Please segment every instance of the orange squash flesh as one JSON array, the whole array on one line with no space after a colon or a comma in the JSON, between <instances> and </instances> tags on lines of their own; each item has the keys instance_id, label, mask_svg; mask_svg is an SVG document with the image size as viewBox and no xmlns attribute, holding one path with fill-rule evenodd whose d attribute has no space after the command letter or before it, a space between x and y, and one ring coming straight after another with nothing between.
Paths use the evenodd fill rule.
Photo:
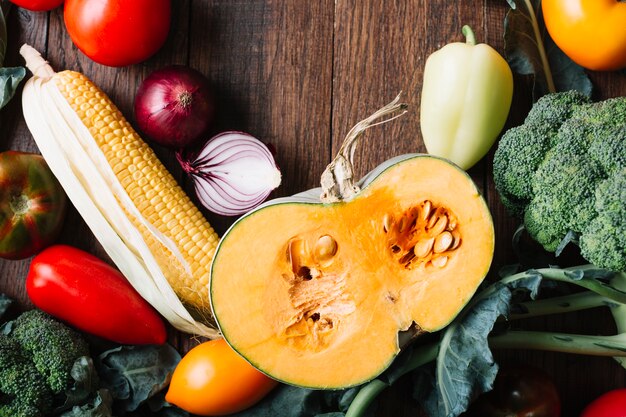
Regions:
<instances>
[{"instance_id":1,"label":"orange squash flesh","mask_svg":"<svg viewBox=\"0 0 626 417\"><path fill-rule=\"evenodd\" d=\"M270 204L242 218L229 230L220 243L212 266L210 289L212 307L221 330L229 344L256 367L276 379L295 385L316 388L342 388L362 383L377 376L389 365L400 350L397 334L414 326L423 332L433 332L445 327L471 298L490 267L494 248L493 223L485 202L466 173L444 160L427 156L417 156L390 166L350 201L331 204L280 203Z\"/></svg>"}]
</instances>

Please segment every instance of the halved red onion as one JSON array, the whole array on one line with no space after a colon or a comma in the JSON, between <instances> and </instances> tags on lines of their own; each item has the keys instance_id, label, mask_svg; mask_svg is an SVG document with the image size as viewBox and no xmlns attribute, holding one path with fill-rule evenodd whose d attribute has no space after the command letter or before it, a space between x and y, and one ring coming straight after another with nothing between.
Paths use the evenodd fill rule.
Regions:
<instances>
[{"instance_id":1,"label":"halved red onion","mask_svg":"<svg viewBox=\"0 0 626 417\"><path fill-rule=\"evenodd\" d=\"M177 155L182 167L192 178L197 196L203 205L212 212L227 216L234 216L243 214L260 205L281 182L281 175L272 154L266 145L249 134L241 132L229 131L216 135L208 141L192 161L185 160L179 152Z\"/></svg>"}]
</instances>

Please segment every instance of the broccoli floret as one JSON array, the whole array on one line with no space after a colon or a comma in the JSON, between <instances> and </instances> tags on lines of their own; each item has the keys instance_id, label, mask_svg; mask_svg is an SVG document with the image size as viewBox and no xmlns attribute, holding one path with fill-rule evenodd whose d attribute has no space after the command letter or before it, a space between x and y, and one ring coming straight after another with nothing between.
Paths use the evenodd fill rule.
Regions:
<instances>
[{"instance_id":1,"label":"broccoli floret","mask_svg":"<svg viewBox=\"0 0 626 417\"><path fill-rule=\"evenodd\" d=\"M565 93L545 95L539 99L531 109L522 126L514 127L505 132L501 138L494 159L493 171L495 185L502 198L503 203L509 212L514 215L519 216L523 215L524 207L533 197L531 185L532 176L544 159L546 154L557 142L557 135L563 123L571 117L575 105L581 105L588 102L587 97L576 91L570 91Z\"/></svg>"},{"instance_id":2,"label":"broccoli floret","mask_svg":"<svg viewBox=\"0 0 626 417\"><path fill-rule=\"evenodd\" d=\"M580 238L581 253L586 258L597 264L603 264L607 268L618 271L626 271L626 215L626 167L620 171L616 171L598 186L595 197L595 206L598 216L587 225Z\"/></svg>"},{"instance_id":3,"label":"broccoli floret","mask_svg":"<svg viewBox=\"0 0 626 417\"><path fill-rule=\"evenodd\" d=\"M526 205L532 197L532 188L531 184L532 176L544 158L546 153L550 149L549 142L549 129L541 126L528 127L520 126L509 129L500 140L500 144L496 151L493 170L495 186L500 193L516 205ZM516 206L511 207L503 201L508 209L518 211Z\"/></svg>"},{"instance_id":4,"label":"broccoli floret","mask_svg":"<svg viewBox=\"0 0 626 417\"><path fill-rule=\"evenodd\" d=\"M623 247L626 234L624 183L612 178L614 174L623 179L626 165L626 96L597 103L589 103L580 93L568 92L545 95L534 105L523 125L508 130L503 136L494 155L494 180L503 204L512 214L521 216L530 235L548 251L555 251L571 231L577 236L583 257L600 267L622 270L626 268L626 252Z\"/></svg>"},{"instance_id":5,"label":"broccoli floret","mask_svg":"<svg viewBox=\"0 0 626 417\"><path fill-rule=\"evenodd\" d=\"M11 333L11 337L18 342L22 349L29 354L37 370L44 378L52 392L56 394L64 391L71 382L71 370L74 363L79 357L89 355L88 344L79 334L63 324L55 320L45 313L39 310L31 310L20 315L15 321Z\"/></svg>"},{"instance_id":6,"label":"broccoli floret","mask_svg":"<svg viewBox=\"0 0 626 417\"><path fill-rule=\"evenodd\" d=\"M626 168L626 125L611 128L606 132L607 136L611 140L597 140L592 143L589 148L589 156L598 164L599 164L606 173L612 173Z\"/></svg>"},{"instance_id":7,"label":"broccoli floret","mask_svg":"<svg viewBox=\"0 0 626 417\"><path fill-rule=\"evenodd\" d=\"M45 416L50 410L52 406L52 393L31 361L24 354L18 343L4 334L0 334L0 417L34 417Z\"/></svg>"},{"instance_id":8,"label":"broccoli floret","mask_svg":"<svg viewBox=\"0 0 626 417\"><path fill-rule=\"evenodd\" d=\"M599 127L608 126L623 126L626 115L626 101L623 96L602 101L579 106L574 105L570 120L579 120L587 124Z\"/></svg>"},{"instance_id":9,"label":"broccoli floret","mask_svg":"<svg viewBox=\"0 0 626 417\"><path fill-rule=\"evenodd\" d=\"M598 166L584 154L573 152L573 142L576 140L572 139L560 143L548 152L544 160L532 177L533 200L528 204L530 210L537 200L541 200L543 208L550 206L550 215L538 213L543 219L544 226L549 228L549 224L556 224L559 228L564 227L565 231L558 234L562 240L569 229L578 233L597 215L594 208L594 196L597 183L602 174ZM527 229L530 235L546 246L545 241L535 238L540 232L527 224Z\"/></svg>"},{"instance_id":10,"label":"broccoli floret","mask_svg":"<svg viewBox=\"0 0 626 417\"><path fill-rule=\"evenodd\" d=\"M539 126L543 126L551 131L553 137L566 120L570 119L577 106L588 103L589 99L581 93L574 90L570 91L542 96L533 106L529 112L524 122L526 126L532 125Z\"/></svg>"}]
</instances>

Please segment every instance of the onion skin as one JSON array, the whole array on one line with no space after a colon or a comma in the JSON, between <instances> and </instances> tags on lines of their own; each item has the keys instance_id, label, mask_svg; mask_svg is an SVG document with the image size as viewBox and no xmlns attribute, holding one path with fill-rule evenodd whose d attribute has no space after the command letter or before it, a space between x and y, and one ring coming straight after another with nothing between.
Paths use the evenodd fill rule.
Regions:
<instances>
[{"instance_id":1,"label":"onion skin","mask_svg":"<svg viewBox=\"0 0 626 417\"><path fill-rule=\"evenodd\" d=\"M202 73L185 66L178 65L166 67L153 72L143 81L138 90L135 99L134 108L136 121L139 128L148 138L162 146L178 149L187 147L192 145L206 135L212 123L214 114L214 103L208 79Z\"/></svg>"},{"instance_id":2,"label":"onion skin","mask_svg":"<svg viewBox=\"0 0 626 417\"><path fill-rule=\"evenodd\" d=\"M281 175L270 149L264 143L244 132L229 131L218 134L209 140L192 160L186 160L181 152L177 152L177 157L184 171L188 173L194 182L196 194L201 203L209 210L217 214L228 216L235 216L243 214L258 206L266 200L272 191L281 184Z\"/></svg>"}]
</instances>

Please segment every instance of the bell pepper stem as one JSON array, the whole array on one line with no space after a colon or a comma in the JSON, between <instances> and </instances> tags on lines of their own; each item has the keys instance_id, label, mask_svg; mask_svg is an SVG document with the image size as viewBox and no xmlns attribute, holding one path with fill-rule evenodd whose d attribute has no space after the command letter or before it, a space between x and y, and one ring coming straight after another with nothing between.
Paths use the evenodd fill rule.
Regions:
<instances>
[{"instance_id":1,"label":"bell pepper stem","mask_svg":"<svg viewBox=\"0 0 626 417\"><path fill-rule=\"evenodd\" d=\"M466 44L471 45L476 45L476 40L475 35L473 31L469 25L464 25L462 28L462 32L463 34L466 38Z\"/></svg>"}]
</instances>

